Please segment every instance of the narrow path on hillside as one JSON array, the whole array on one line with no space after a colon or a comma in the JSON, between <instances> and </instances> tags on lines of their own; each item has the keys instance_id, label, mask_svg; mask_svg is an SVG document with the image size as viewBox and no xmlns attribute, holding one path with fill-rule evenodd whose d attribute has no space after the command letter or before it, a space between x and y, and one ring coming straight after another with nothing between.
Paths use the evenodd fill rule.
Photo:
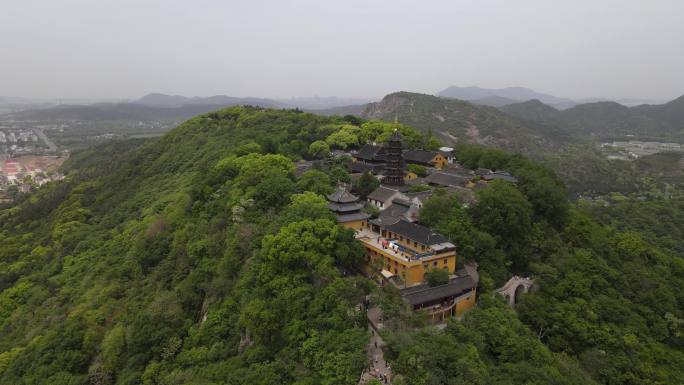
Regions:
<instances>
[{"instance_id":1,"label":"narrow path on hillside","mask_svg":"<svg viewBox=\"0 0 684 385\"><path fill-rule=\"evenodd\" d=\"M388 363L384 360L384 354L383 350L384 342L377 331L383 328L382 317L380 310L377 305L373 305L368 310L367 314L369 323L368 325L371 336L367 350L369 356L370 364L369 368L365 369L360 378L359 384L366 384L369 380L374 378L379 380L382 384L391 384L392 373Z\"/></svg>"}]
</instances>

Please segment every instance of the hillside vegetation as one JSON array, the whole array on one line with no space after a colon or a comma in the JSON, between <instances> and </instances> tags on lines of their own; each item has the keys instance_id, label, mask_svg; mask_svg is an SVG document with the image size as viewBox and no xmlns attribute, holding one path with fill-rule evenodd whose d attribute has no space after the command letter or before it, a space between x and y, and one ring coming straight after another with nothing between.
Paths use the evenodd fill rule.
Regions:
<instances>
[{"instance_id":1,"label":"hillside vegetation","mask_svg":"<svg viewBox=\"0 0 684 385\"><path fill-rule=\"evenodd\" d=\"M581 104L562 111L557 110L536 100L508 105L500 108L511 116L518 117L526 120L554 125L572 133L600 139L629 135L643 138L680 140L684 139L684 96L661 105L645 105L629 107L613 102L598 102Z\"/></svg>"},{"instance_id":2,"label":"hillside vegetation","mask_svg":"<svg viewBox=\"0 0 684 385\"><path fill-rule=\"evenodd\" d=\"M362 115L367 118L389 121L397 120L452 145L456 143L473 143L500 148L531 157L553 169L565 183L571 196L608 194L612 192L631 193L666 189L668 185L681 185L684 180L684 165L679 154L657 154L645 157L635 162L608 159L598 148L597 139L628 134L653 139L681 140L683 134L684 120L679 114L684 111L681 98L666 104L657 106L643 106L629 108L613 102L603 102L583 104L561 111L536 100L504 106L500 110L493 107L481 106L459 100L405 92L387 95L381 102L368 104Z\"/></svg>"},{"instance_id":3,"label":"hillside vegetation","mask_svg":"<svg viewBox=\"0 0 684 385\"><path fill-rule=\"evenodd\" d=\"M681 198L670 198L642 206L638 199L613 207L563 207L564 200L550 198L559 192L553 176L537 168L529 168L523 158L495 150L462 145L458 153L459 160L467 167L509 168L523 182L516 188L505 183L492 185L478 192L478 204L465 209L456 197L438 196L426 202L420 218L454 240L461 256L472 256L481 266L480 295L477 308L466 314L462 322L451 322L442 334L429 329L406 329L402 323L390 324L390 360L408 384L655 384L677 384L684 381L684 306L684 296L679 288L684 282L684 261L681 249L668 232L681 223L680 212ZM539 290L524 296L513 312L487 290L500 284L495 275L503 265L510 271L535 277ZM658 223L659 213L669 204L674 211L662 216L662 223ZM533 187L524 180L544 181ZM603 225L592 218L592 212L603 220Z\"/></svg>"},{"instance_id":4,"label":"hillside vegetation","mask_svg":"<svg viewBox=\"0 0 684 385\"><path fill-rule=\"evenodd\" d=\"M364 256L351 231L337 225L322 194L332 191L337 180L350 180L343 163L330 159L326 167L295 176L295 159L324 159L329 148L357 148L368 141L383 141L398 127L407 147L433 148L441 143L404 125L250 107L234 107L195 117L158 139L113 142L74 154L64 166L67 180L43 188L0 213L0 384L355 384L368 361L366 316L359 306L369 294L378 295L387 321L388 358L399 384L588 384L679 384L684 378L684 293L684 264L664 238L640 234L641 228L624 225L621 213L603 217L599 224L587 209L573 207L567 200L563 183L548 169L522 156L470 144L458 147L458 160L469 168L509 169L520 181L518 185L497 180L477 193L478 202L466 208L455 196L439 193L425 204L421 216L423 223L447 235L457 246L459 260L474 260L482 265L478 307L440 333L404 307L392 289L379 290L370 280L354 273ZM535 275L541 290L523 298L516 313L491 291L512 273Z\"/></svg>"},{"instance_id":5,"label":"hillside vegetation","mask_svg":"<svg viewBox=\"0 0 684 385\"><path fill-rule=\"evenodd\" d=\"M368 290L367 280L342 279L338 268L359 261L360 251L351 234L334 223L322 197L311 193L295 194L300 190L293 177L294 166L290 158L275 153L293 154L292 144L326 137L341 122L298 112L282 112L245 108L232 108L194 118L161 139L139 143L114 142L74 156L66 166L68 181L40 191L14 208L0 212L0 258L1 268L0 319L0 383L95 384L218 383L269 384L308 379L314 383L352 383L365 363L364 345L367 341L364 314L353 311Z\"/></svg>"},{"instance_id":6,"label":"hillside vegetation","mask_svg":"<svg viewBox=\"0 0 684 385\"><path fill-rule=\"evenodd\" d=\"M557 147L571 140L570 136L555 128L536 123L524 124L493 107L475 105L466 101L442 98L430 95L402 92L386 95L380 102L368 104L362 115L365 118L391 121L396 118L399 122L415 127L425 133L431 133L444 142L451 144L464 141L503 148L515 152L530 155L536 155Z\"/></svg>"}]
</instances>

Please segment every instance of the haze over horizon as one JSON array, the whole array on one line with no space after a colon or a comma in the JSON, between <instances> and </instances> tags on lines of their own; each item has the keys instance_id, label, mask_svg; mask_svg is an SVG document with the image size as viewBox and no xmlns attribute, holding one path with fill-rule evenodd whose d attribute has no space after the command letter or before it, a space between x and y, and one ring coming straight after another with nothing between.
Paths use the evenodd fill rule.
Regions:
<instances>
[{"instance_id":1,"label":"haze over horizon","mask_svg":"<svg viewBox=\"0 0 684 385\"><path fill-rule=\"evenodd\" d=\"M0 46L4 48L0 68L0 95L40 98L93 98L134 99L151 92L196 96L225 95L282 98L302 96L377 97L399 90L434 93L451 85L493 88L521 86L562 97L581 99L586 97L672 99L684 94L684 24L684 2L672 0L645 3L641 1L577 1L569 3L485 1L474 4L463 1L431 1L418 6L408 1L379 1L370 3L357 0L333 3L308 0L285 2L263 0L246 3L205 0L186 2L118 0L86 1L8 0L0 8Z\"/></svg>"}]
</instances>

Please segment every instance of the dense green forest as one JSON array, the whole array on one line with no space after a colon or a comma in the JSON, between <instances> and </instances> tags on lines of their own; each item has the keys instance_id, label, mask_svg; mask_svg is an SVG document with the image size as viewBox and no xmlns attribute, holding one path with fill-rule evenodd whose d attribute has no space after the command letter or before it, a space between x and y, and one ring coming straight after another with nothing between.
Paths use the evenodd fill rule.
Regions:
<instances>
[{"instance_id":1,"label":"dense green forest","mask_svg":"<svg viewBox=\"0 0 684 385\"><path fill-rule=\"evenodd\" d=\"M463 166L510 170L520 183L496 182L477 192L477 203L466 207L458 198L440 191L424 205L420 221L452 238L462 261L478 261L481 271L478 307L440 331L404 307L395 290L378 290L370 280L353 273L364 255L352 232L336 224L322 194L330 192L338 180L350 180L342 160L325 160L330 148L356 148L367 141L384 141L396 125L347 117L322 117L298 111L235 107L195 117L160 138L109 143L74 154L64 166L67 177L62 183L51 184L0 212L0 384L355 384L367 362L365 348L369 338L364 312L358 306L368 294L376 295L387 318L387 357L396 375L394 384L588 384L676 384L684 382L684 264L674 229L681 223L680 213L659 224L655 217L676 198L662 196L645 206L635 198L607 207L570 204L563 181L546 168L522 156L467 144L456 149ZM524 297L514 311L491 291L513 274L533 274L540 290ZM434 148L439 142L406 126L399 126L408 147ZM326 164L297 176L294 161L304 158ZM368 175L354 185L359 193L367 193L373 182ZM640 212L640 221L630 221L630 211Z\"/></svg>"}]
</instances>

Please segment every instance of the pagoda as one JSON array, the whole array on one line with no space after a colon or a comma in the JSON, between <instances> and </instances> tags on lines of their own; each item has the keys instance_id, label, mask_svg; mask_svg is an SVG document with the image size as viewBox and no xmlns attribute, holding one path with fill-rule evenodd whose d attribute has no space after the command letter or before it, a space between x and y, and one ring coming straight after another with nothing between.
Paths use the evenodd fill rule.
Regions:
<instances>
[{"instance_id":1,"label":"pagoda","mask_svg":"<svg viewBox=\"0 0 684 385\"><path fill-rule=\"evenodd\" d=\"M401 135L396 128L390 137L385 150L386 159L385 175L381 182L386 185L400 186L404 185L404 171L403 148Z\"/></svg>"},{"instance_id":2,"label":"pagoda","mask_svg":"<svg viewBox=\"0 0 684 385\"><path fill-rule=\"evenodd\" d=\"M336 216L337 222L348 228L360 230L363 227L370 216L361 210L364 208L364 203L359 201L359 197L355 196L349 192L344 184L340 184L334 193L327 195L328 203L328 207Z\"/></svg>"}]
</instances>

